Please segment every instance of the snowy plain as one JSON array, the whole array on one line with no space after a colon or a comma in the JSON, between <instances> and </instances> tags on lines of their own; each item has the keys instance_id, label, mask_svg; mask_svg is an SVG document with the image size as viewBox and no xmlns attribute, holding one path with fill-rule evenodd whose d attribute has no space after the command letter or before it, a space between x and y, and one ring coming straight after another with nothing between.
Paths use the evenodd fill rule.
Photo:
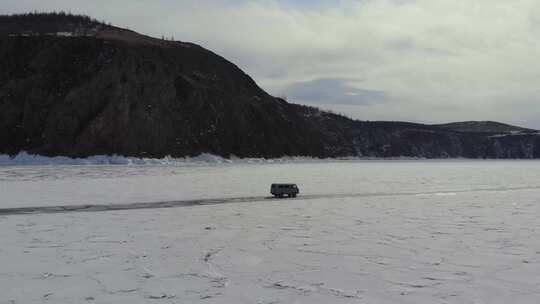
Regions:
<instances>
[{"instance_id":1,"label":"snowy plain","mask_svg":"<svg viewBox=\"0 0 540 304\"><path fill-rule=\"evenodd\" d=\"M90 212L47 213L0 215L0 303L362 303L539 303L540 296L540 161L402 160L356 160L324 161L292 159L271 162L252 160L225 161L206 157L198 160L152 162L110 161L70 164L50 161L54 164L5 161L0 168L0 210L11 208L93 204L98 205L217 199L227 203L204 204L176 208ZM272 182L295 182L301 187L301 197L289 200L266 199Z\"/></svg>"}]
</instances>

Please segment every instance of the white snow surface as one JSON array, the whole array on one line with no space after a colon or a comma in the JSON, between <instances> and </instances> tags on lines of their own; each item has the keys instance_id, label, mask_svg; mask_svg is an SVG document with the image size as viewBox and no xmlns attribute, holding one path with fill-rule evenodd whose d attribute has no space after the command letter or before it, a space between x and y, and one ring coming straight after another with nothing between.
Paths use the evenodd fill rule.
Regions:
<instances>
[{"instance_id":1,"label":"white snow surface","mask_svg":"<svg viewBox=\"0 0 540 304\"><path fill-rule=\"evenodd\" d=\"M190 206L177 208L0 216L0 303L338 303L538 303L540 294L540 161L349 161L254 162L201 162L188 164L8 166L0 167L0 208L67 205L174 201L192 199L267 196L271 182L296 182L305 198Z\"/></svg>"}]
</instances>

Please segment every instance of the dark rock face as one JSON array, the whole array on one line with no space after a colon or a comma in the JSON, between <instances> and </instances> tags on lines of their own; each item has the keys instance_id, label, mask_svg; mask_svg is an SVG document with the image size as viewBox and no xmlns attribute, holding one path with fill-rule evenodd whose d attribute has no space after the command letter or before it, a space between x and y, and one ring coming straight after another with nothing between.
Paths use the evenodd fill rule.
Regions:
<instances>
[{"instance_id":1,"label":"dark rock face","mask_svg":"<svg viewBox=\"0 0 540 304\"><path fill-rule=\"evenodd\" d=\"M40 35L56 33L69 33L86 36L94 34L101 30L116 28L98 21L87 16L73 15L61 12L59 13L33 13L14 15L0 15L0 35L23 35L27 36L36 35Z\"/></svg>"},{"instance_id":2,"label":"dark rock face","mask_svg":"<svg viewBox=\"0 0 540 304\"><path fill-rule=\"evenodd\" d=\"M193 44L155 39L117 28L91 25L96 33L67 37L52 34L26 35L29 31L26 20L24 31L17 32L18 26L12 25L13 32L0 35L0 153L16 154L21 151L45 155L64 155L76 157L104 154L151 157L196 155L205 152L224 156L255 157L278 157L288 155L298 155L322 157L359 156L393 157L400 156L436 158L457 157L480 158L540 158L540 136L533 132L525 134L501 134L458 131L442 127L398 122L359 122L304 106L291 104L269 95L259 88L251 78L230 62L211 52ZM9 23L9 17L1 17L0 24Z\"/></svg>"}]
</instances>

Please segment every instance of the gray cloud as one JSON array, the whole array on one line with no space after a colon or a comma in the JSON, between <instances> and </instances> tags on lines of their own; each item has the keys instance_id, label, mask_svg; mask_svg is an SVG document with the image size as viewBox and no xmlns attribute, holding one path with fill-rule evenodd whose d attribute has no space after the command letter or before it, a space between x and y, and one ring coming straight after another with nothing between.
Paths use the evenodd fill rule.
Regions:
<instances>
[{"instance_id":1,"label":"gray cloud","mask_svg":"<svg viewBox=\"0 0 540 304\"><path fill-rule=\"evenodd\" d=\"M380 91L363 89L352 86L350 79L343 79L335 78L333 79L318 79L302 82L297 82L290 85L283 91L283 95L288 99L297 102L303 102L313 104L322 104L327 105L331 104L352 105L366 105L376 103L384 102L384 93Z\"/></svg>"},{"instance_id":2,"label":"gray cloud","mask_svg":"<svg viewBox=\"0 0 540 304\"><path fill-rule=\"evenodd\" d=\"M0 12L6 13L33 10L63 9L86 14L154 36L164 35L201 44L235 62L271 93L279 95L292 88L305 90L296 97L303 99L307 97L329 108L360 119L407 120L432 123L465 120L496 120L540 128L540 111L538 89L540 74L540 4L539 0L440 0L347 0L333 1L253 0L166 0L154 1L132 0L49 0L1 0ZM351 88L356 88L359 95L372 98L369 91L384 92L384 102L355 102L342 96ZM313 93L306 92L312 79L362 79L361 83L325 82L327 89L322 91L313 86ZM368 93L359 88L368 88ZM335 92L325 96L328 91Z\"/></svg>"}]
</instances>

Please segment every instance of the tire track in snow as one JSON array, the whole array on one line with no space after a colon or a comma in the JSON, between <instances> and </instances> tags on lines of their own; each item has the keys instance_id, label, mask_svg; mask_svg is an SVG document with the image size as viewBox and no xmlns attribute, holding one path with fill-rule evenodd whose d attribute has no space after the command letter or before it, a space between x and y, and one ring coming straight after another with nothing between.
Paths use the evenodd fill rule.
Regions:
<instances>
[{"instance_id":1,"label":"tire track in snow","mask_svg":"<svg viewBox=\"0 0 540 304\"><path fill-rule=\"evenodd\" d=\"M445 196L481 192L501 192L531 190L540 190L540 186L533 186L531 187L488 188L482 188L465 190L445 191L411 192L394 192L360 193L326 194L302 195L296 198L277 198L265 196L254 196L230 198L202 199L172 201L119 204L97 204L75 205L42 206L36 207L28 207L0 208L0 216L10 215L33 214L67 213L72 212L96 212L147 209L171 208L200 206L224 204L271 201L306 200L346 198L392 197L407 196L421 196L426 195Z\"/></svg>"}]
</instances>

